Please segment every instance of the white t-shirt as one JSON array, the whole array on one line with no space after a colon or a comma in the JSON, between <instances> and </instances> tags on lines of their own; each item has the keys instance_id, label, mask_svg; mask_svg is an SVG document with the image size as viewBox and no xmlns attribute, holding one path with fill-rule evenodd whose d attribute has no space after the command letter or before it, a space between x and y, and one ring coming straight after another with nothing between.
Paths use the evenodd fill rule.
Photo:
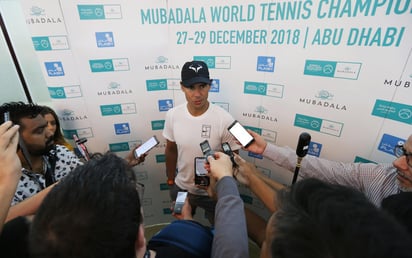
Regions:
<instances>
[{"instance_id":1,"label":"white t-shirt","mask_svg":"<svg viewBox=\"0 0 412 258\"><path fill-rule=\"evenodd\" d=\"M178 172L174 182L181 188L187 190L192 194L203 195L207 195L206 191L197 188L194 183L194 175L195 157L204 157L199 144L207 139L213 151L222 151L221 144L228 141L233 151L241 148L236 143L234 138L226 128L235 120L229 113L220 107L210 103L208 110L200 116L195 117L190 114L187 108L187 104L184 103L169 110L166 115L165 125L163 132L163 136L168 140L176 143L178 152L177 166Z\"/></svg>"}]
</instances>

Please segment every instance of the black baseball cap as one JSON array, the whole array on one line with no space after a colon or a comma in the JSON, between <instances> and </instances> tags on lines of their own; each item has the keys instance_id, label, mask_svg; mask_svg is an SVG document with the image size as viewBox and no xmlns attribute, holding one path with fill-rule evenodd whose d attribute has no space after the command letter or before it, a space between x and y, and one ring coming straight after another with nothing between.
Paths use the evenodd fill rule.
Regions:
<instances>
[{"instance_id":1,"label":"black baseball cap","mask_svg":"<svg viewBox=\"0 0 412 258\"><path fill-rule=\"evenodd\" d=\"M181 77L182 81L181 82L184 87L189 87L196 83L202 83L211 84L211 80L209 76L209 72L208 67L205 62L201 61L190 61L185 63L182 69L181 73Z\"/></svg>"}]
</instances>

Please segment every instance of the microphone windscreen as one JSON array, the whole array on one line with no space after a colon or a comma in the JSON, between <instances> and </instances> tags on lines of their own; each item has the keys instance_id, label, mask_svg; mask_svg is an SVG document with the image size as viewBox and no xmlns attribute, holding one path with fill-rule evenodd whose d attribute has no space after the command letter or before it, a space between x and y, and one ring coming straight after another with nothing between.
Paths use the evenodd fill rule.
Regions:
<instances>
[{"instance_id":1,"label":"microphone windscreen","mask_svg":"<svg viewBox=\"0 0 412 258\"><path fill-rule=\"evenodd\" d=\"M296 149L296 155L302 158L307 154L309 148L309 144L311 140L311 137L309 133L304 132L300 134L298 142Z\"/></svg>"}]
</instances>

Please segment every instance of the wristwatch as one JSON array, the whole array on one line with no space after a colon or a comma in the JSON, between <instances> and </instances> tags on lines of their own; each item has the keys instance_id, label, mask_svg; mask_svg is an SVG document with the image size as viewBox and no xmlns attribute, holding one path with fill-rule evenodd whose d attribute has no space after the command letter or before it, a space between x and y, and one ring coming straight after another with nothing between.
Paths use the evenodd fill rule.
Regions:
<instances>
[{"instance_id":1,"label":"wristwatch","mask_svg":"<svg viewBox=\"0 0 412 258\"><path fill-rule=\"evenodd\" d=\"M169 186L174 185L174 179L169 179L168 178L167 183Z\"/></svg>"}]
</instances>

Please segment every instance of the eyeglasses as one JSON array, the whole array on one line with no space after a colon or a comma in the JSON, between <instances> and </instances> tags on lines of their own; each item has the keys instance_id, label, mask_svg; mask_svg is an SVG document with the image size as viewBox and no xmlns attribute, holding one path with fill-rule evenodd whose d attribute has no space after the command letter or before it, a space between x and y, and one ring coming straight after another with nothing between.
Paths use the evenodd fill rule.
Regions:
<instances>
[{"instance_id":1,"label":"eyeglasses","mask_svg":"<svg viewBox=\"0 0 412 258\"><path fill-rule=\"evenodd\" d=\"M412 157L412 153L406 152L406 151L403 145L397 145L394 150L394 152L395 156L399 158L405 155L408 166L412 168L412 158L409 157Z\"/></svg>"}]
</instances>

